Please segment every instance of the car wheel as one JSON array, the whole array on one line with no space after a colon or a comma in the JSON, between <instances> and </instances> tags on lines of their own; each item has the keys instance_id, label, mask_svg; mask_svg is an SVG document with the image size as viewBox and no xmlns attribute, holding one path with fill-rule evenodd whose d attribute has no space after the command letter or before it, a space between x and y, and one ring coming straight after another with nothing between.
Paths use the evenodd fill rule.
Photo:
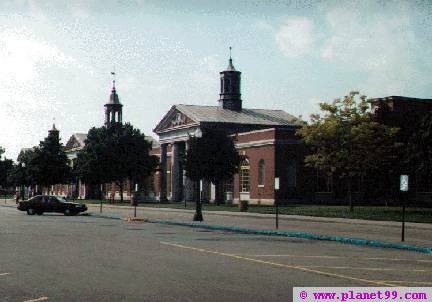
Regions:
<instances>
[{"instance_id":1,"label":"car wheel","mask_svg":"<svg viewBox=\"0 0 432 302\"><path fill-rule=\"evenodd\" d=\"M66 209L64 212L65 217L66 216L70 216L72 213L70 209Z\"/></svg>"},{"instance_id":2,"label":"car wheel","mask_svg":"<svg viewBox=\"0 0 432 302\"><path fill-rule=\"evenodd\" d=\"M37 215L42 215L43 213L43 211L39 211L38 210Z\"/></svg>"},{"instance_id":3,"label":"car wheel","mask_svg":"<svg viewBox=\"0 0 432 302\"><path fill-rule=\"evenodd\" d=\"M31 208L27 209L27 214L30 215L34 215L35 214L35 210Z\"/></svg>"}]
</instances>

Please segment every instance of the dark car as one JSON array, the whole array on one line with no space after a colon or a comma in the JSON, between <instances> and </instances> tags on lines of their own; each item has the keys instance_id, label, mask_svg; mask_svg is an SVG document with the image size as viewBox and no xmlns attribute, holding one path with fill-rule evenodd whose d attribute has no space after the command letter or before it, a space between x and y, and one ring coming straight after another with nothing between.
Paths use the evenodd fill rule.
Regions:
<instances>
[{"instance_id":1,"label":"dark car","mask_svg":"<svg viewBox=\"0 0 432 302\"><path fill-rule=\"evenodd\" d=\"M27 211L27 215L32 215L36 214L41 215L45 212L51 212L64 213L64 215L75 215L79 213L88 210L85 204L69 202L65 199L63 197L46 195L38 195L29 199L18 203L17 209L23 211Z\"/></svg>"}]
</instances>

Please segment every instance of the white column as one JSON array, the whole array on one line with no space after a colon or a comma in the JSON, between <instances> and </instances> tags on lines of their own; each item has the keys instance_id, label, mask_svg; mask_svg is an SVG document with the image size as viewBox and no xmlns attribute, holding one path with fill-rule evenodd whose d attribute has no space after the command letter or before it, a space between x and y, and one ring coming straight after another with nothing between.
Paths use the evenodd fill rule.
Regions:
<instances>
[{"instance_id":1,"label":"white column","mask_svg":"<svg viewBox=\"0 0 432 302\"><path fill-rule=\"evenodd\" d=\"M160 172L159 176L160 176L159 180L160 190L160 201L163 202L167 201L167 144L161 144L161 155Z\"/></svg>"},{"instance_id":2,"label":"white column","mask_svg":"<svg viewBox=\"0 0 432 302\"><path fill-rule=\"evenodd\" d=\"M182 179L183 177L180 165L180 147L181 149L180 143L173 143L172 158L173 162L172 167L172 196L171 201L176 202L178 202L182 200Z\"/></svg>"},{"instance_id":3,"label":"white column","mask_svg":"<svg viewBox=\"0 0 432 302\"><path fill-rule=\"evenodd\" d=\"M194 191L193 181L190 179L185 175L184 176L184 197L186 201L193 201L193 189ZM188 142L185 142L185 151L187 154L189 146ZM186 172L185 170L184 172Z\"/></svg>"}]
</instances>

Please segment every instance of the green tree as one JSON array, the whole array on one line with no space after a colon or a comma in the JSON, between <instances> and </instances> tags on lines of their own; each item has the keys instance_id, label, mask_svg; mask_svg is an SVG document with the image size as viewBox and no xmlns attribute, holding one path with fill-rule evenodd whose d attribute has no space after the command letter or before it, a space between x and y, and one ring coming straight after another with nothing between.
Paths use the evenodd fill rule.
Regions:
<instances>
[{"instance_id":1,"label":"green tree","mask_svg":"<svg viewBox=\"0 0 432 302\"><path fill-rule=\"evenodd\" d=\"M49 187L55 184L63 184L69 181L71 174L70 175L71 170L68 164L68 160L62 144L60 141L59 133L54 127L45 138L34 151L35 155L29 163L28 171L31 178L35 180L36 183L44 187Z\"/></svg>"},{"instance_id":2,"label":"green tree","mask_svg":"<svg viewBox=\"0 0 432 302\"><path fill-rule=\"evenodd\" d=\"M218 188L226 181L231 180L236 173L238 173L240 158L238 153L235 147L233 139L229 137L222 131L208 129L204 129L202 137L191 137L189 140L189 146L185 160L185 165L186 175L192 180L196 182L203 180L211 182ZM196 201L197 210L193 221L202 221L201 203L198 197ZM223 199L223 191L217 189L215 199L218 205Z\"/></svg>"},{"instance_id":3,"label":"green tree","mask_svg":"<svg viewBox=\"0 0 432 302\"><path fill-rule=\"evenodd\" d=\"M22 151L19 155L17 159L17 163L15 164L11 173L11 181L15 186L20 186L21 190L21 198L24 199L24 192L25 194L24 186L36 186L36 181L33 176L35 173L36 166L35 164L36 154L35 149L27 149L29 150Z\"/></svg>"},{"instance_id":4,"label":"green tree","mask_svg":"<svg viewBox=\"0 0 432 302\"><path fill-rule=\"evenodd\" d=\"M13 161L9 159L3 157L4 152L5 152L4 148L0 147L0 187L6 190L10 187L11 183L11 175L13 168Z\"/></svg>"},{"instance_id":5,"label":"green tree","mask_svg":"<svg viewBox=\"0 0 432 302\"><path fill-rule=\"evenodd\" d=\"M78 173L86 183L95 184L102 184L108 182L113 182L119 187L121 201L123 201L124 180L128 179L133 183L142 183L145 178L153 173L158 163L158 157L149 154L152 148L151 143L147 141L144 134L130 124L113 124L108 127L92 128L88 134L85 147L78 157Z\"/></svg>"},{"instance_id":6,"label":"green tree","mask_svg":"<svg viewBox=\"0 0 432 302\"><path fill-rule=\"evenodd\" d=\"M361 95L357 92L353 92L341 99L337 99L330 103L321 103L320 107L323 115L316 114L311 116L311 122L299 129L297 133L302 137L305 143L311 147L311 153L306 156L305 160L306 166L310 166L334 175L338 175L346 184L347 198L351 210L353 209L352 194L353 178L362 178L369 174L385 171L391 174L400 146L395 139L398 129L389 127L374 121L370 109L366 96Z\"/></svg>"},{"instance_id":7,"label":"green tree","mask_svg":"<svg viewBox=\"0 0 432 302\"><path fill-rule=\"evenodd\" d=\"M85 183L89 185L95 185L99 188L101 185L110 181L107 171L111 169L108 162L107 146L106 145L108 134L105 127L97 128L94 127L89 130L83 150L78 154L77 163L74 169L73 173L80 178ZM99 198L102 199L102 192L99 190Z\"/></svg>"}]
</instances>

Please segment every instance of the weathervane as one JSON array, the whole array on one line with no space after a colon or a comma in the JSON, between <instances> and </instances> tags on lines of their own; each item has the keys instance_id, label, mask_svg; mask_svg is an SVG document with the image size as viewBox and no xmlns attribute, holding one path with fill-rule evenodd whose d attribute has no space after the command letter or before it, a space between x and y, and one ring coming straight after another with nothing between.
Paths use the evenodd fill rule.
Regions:
<instances>
[{"instance_id":1,"label":"weathervane","mask_svg":"<svg viewBox=\"0 0 432 302\"><path fill-rule=\"evenodd\" d=\"M229 49L230 55L230 61L232 59L231 54L232 47L230 45Z\"/></svg>"},{"instance_id":2,"label":"weathervane","mask_svg":"<svg viewBox=\"0 0 432 302\"><path fill-rule=\"evenodd\" d=\"M113 68L113 72L112 70L111 74L113 78L113 88L115 88L115 74L116 76L115 69L115 65Z\"/></svg>"}]
</instances>

